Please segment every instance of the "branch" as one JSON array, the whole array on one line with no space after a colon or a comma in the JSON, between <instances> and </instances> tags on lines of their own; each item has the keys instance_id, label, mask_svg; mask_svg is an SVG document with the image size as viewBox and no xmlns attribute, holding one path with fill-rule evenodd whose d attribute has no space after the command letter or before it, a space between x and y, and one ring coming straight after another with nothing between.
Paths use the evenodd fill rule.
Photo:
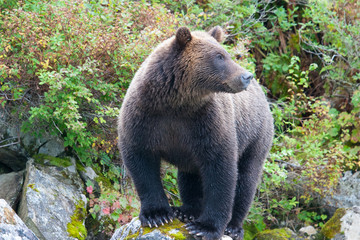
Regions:
<instances>
[{"instance_id":1,"label":"branch","mask_svg":"<svg viewBox=\"0 0 360 240\"><path fill-rule=\"evenodd\" d=\"M3 145L0 146L0 148L4 148L10 146L18 144L20 144L20 140L18 137L18 141L11 143ZM16 137L11 138L7 139L1 141L0 143L7 141L11 139L12 141L12 139L16 139Z\"/></svg>"},{"instance_id":2,"label":"branch","mask_svg":"<svg viewBox=\"0 0 360 240\"><path fill-rule=\"evenodd\" d=\"M4 148L10 146L18 144L20 144L20 131L18 131L18 135L17 137L13 137L3 140L0 141L0 144L7 141L15 139L19 139L15 142L3 145L0 146L0 148Z\"/></svg>"},{"instance_id":3,"label":"branch","mask_svg":"<svg viewBox=\"0 0 360 240\"><path fill-rule=\"evenodd\" d=\"M281 163L293 168L298 170L302 170L303 168L303 167L298 165L292 164L282 160L276 159L274 161Z\"/></svg>"}]
</instances>

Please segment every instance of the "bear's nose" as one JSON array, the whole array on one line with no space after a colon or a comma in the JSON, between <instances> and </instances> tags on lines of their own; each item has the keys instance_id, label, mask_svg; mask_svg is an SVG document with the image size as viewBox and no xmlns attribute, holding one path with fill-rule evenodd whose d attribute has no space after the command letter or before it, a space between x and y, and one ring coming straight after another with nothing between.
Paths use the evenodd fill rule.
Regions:
<instances>
[{"instance_id":1,"label":"bear's nose","mask_svg":"<svg viewBox=\"0 0 360 240\"><path fill-rule=\"evenodd\" d=\"M250 82L253 77L253 76L254 75L249 72L245 72L245 73L241 75L241 81L243 85L244 88L248 88L246 87L248 86Z\"/></svg>"}]
</instances>

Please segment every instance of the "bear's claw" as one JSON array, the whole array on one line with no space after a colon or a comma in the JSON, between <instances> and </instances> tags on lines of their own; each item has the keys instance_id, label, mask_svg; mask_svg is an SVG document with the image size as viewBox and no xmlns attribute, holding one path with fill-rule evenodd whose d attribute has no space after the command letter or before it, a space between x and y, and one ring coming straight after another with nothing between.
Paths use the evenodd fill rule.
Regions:
<instances>
[{"instance_id":1,"label":"bear's claw","mask_svg":"<svg viewBox=\"0 0 360 240\"><path fill-rule=\"evenodd\" d=\"M166 223L172 222L173 220L172 214L169 213L161 216L157 215L153 216L141 216L140 220L141 220L142 225L145 227L147 226L151 228L160 226L164 225L164 221Z\"/></svg>"},{"instance_id":2,"label":"bear's claw","mask_svg":"<svg viewBox=\"0 0 360 240\"><path fill-rule=\"evenodd\" d=\"M231 227L229 226L226 228L224 233L230 237L234 240L242 240L244 235L244 231L242 227Z\"/></svg>"},{"instance_id":3,"label":"bear's claw","mask_svg":"<svg viewBox=\"0 0 360 240\"><path fill-rule=\"evenodd\" d=\"M186 230L193 236L197 239L208 240L220 239L221 235L218 232L209 230L203 227L202 227L200 223L192 222L185 224L185 226Z\"/></svg>"},{"instance_id":4,"label":"bear's claw","mask_svg":"<svg viewBox=\"0 0 360 240\"><path fill-rule=\"evenodd\" d=\"M187 222L191 222L195 220L195 216L186 212L187 211L183 211L179 208L181 207L173 207L174 216L180 220L181 221L187 223Z\"/></svg>"}]
</instances>

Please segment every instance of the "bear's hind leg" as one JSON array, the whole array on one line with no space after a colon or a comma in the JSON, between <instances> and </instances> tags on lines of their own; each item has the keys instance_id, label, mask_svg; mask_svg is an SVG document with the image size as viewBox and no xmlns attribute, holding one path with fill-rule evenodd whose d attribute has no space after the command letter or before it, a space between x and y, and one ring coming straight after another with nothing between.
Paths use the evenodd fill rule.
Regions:
<instances>
[{"instance_id":1,"label":"bear's hind leg","mask_svg":"<svg viewBox=\"0 0 360 240\"><path fill-rule=\"evenodd\" d=\"M193 221L186 224L185 227L192 236L206 240L215 240L220 239L223 234L227 224L231 218L231 214L235 192L236 182L236 160L230 157L236 157L236 154L232 154L229 150L225 152L220 151L214 152L207 149L203 152L206 153L202 158L204 162L201 168L201 178L203 189L203 204L200 216Z\"/></svg>"},{"instance_id":2,"label":"bear's hind leg","mask_svg":"<svg viewBox=\"0 0 360 240\"><path fill-rule=\"evenodd\" d=\"M244 232L243 227L243 222L250 208L252 202L254 198L258 181L262 172L263 163L267 155L267 147L263 145L258 146L254 145L246 150L240 160L238 164L238 176L235 194L234 204L233 208L232 217L225 230L225 234L231 237L235 240L239 240L243 239Z\"/></svg>"},{"instance_id":3,"label":"bear's hind leg","mask_svg":"<svg viewBox=\"0 0 360 240\"><path fill-rule=\"evenodd\" d=\"M178 182L181 199L184 204L180 207L175 207L173 208L175 216L181 221L184 222L192 221L199 216L201 211L202 191L202 186L200 176L199 174L183 172L179 170L178 173Z\"/></svg>"}]
</instances>

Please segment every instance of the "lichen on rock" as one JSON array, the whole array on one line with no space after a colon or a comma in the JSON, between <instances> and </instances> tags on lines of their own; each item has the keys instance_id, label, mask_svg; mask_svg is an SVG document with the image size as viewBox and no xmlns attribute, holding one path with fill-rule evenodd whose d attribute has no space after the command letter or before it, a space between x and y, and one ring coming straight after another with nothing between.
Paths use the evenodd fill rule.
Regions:
<instances>
[{"instance_id":1,"label":"lichen on rock","mask_svg":"<svg viewBox=\"0 0 360 240\"><path fill-rule=\"evenodd\" d=\"M8 204L4 199L0 199L0 239L10 239L33 240L38 240L38 239L35 235L24 223L16 214L14 211Z\"/></svg>"},{"instance_id":2,"label":"lichen on rock","mask_svg":"<svg viewBox=\"0 0 360 240\"><path fill-rule=\"evenodd\" d=\"M85 218L84 211L86 212L86 204L87 200L84 194L85 192L84 185L76 170L75 163L70 166L67 164L59 167L59 162L63 163L68 159L55 159L49 156L43 156L40 161L34 162L33 158L27 162L26 175L19 210L19 215L27 225L37 236L41 240L46 239L57 240L86 239L86 232L83 219Z\"/></svg>"}]
</instances>

